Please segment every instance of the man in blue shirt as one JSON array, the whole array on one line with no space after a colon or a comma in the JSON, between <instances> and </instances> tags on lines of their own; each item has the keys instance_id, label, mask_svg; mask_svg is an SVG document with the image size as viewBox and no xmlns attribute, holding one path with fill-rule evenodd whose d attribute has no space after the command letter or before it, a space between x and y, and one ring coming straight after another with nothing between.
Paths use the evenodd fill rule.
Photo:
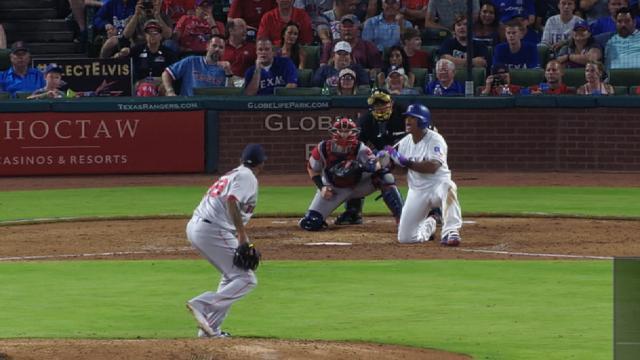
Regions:
<instances>
[{"instance_id":1,"label":"man in blue shirt","mask_svg":"<svg viewBox=\"0 0 640 360\"><path fill-rule=\"evenodd\" d=\"M296 67L288 57L284 57L274 56L273 46L270 40L266 38L260 38L256 44L256 52L257 56L256 63L248 69L245 74L245 88L244 93L249 96L260 95L273 95L276 87L282 87L293 88L297 87L298 76Z\"/></svg>"},{"instance_id":2,"label":"man in blue shirt","mask_svg":"<svg viewBox=\"0 0 640 360\"><path fill-rule=\"evenodd\" d=\"M464 95L465 89L463 84L454 80L455 76L455 65L451 60L445 59L440 59L436 64L435 71L436 69L436 79L426 84L424 90L425 95L444 96L459 96Z\"/></svg>"},{"instance_id":3,"label":"man in blue shirt","mask_svg":"<svg viewBox=\"0 0 640 360\"><path fill-rule=\"evenodd\" d=\"M606 44L604 57L608 69L621 69L640 68L640 31L636 29L636 21L633 16L633 12L630 8L624 7L619 9L616 15L616 21L617 33L610 38Z\"/></svg>"},{"instance_id":4,"label":"man in blue shirt","mask_svg":"<svg viewBox=\"0 0 640 360\"><path fill-rule=\"evenodd\" d=\"M537 48L535 44L520 41L523 35L523 26L520 21L515 20L506 24L505 31L506 42L501 43L496 46L494 50L493 64L504 64L510 69L539 68L539 62Z\"/></svg>"},{"instance_id":5,"label":"man in blue shirt","mask_svg":"<svg viewBox=\"0 0 640 360\"><path fill-rule=\"evenodd\" d=\"M203 56L190 56L183 59L166 68L162 75L162 82L167 96L177 96L173 86L173 80L182 80L180 95L185 96L193 96L193 88L216 87L233 87L233 82L230 80L233 75L229 61L221 61L224 52L225 44L224 38L219 35L212 35L207 49L207 53Z\"/></svg>"},{"instance_id":6,"label":"man in blue shirt","mask_svg":"<svg viewBox=\"0 0 640 360\"><path fill-rule=\"evenodd\" d=\"M404 29L412 26L411 22L405 19L400 12L400 2L397 0L384 0L382 4L382 12L378 15L370 18L365 21L362 34L362 39L369 41L375 44L381 52L386 48L400 44L400 36Z\"/></svg>"},{"instance_id":7,"label":"man in blue shirt","mask_svg":"<svg viewBox=\"0 0 640 360\"><path fill-rule=\"evenodd\" d=\"M7 70L0 73L0 91L9 92L13 98L17 92L28 92L29 94L45 86L45 82L44 75L37 69L30 67L31 61L31 54L23 41L17 41L11 45L10 57L11 67Z\"/></svg>"}]
</instances>

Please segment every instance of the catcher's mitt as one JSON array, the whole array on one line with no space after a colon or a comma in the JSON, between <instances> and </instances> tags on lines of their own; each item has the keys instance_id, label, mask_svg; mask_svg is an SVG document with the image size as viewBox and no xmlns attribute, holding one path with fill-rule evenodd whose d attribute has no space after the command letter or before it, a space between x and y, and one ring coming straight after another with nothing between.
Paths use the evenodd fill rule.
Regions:
<instances>
[{"instance_id":1,"label":"catcher's mitt","mask_svg":"<svg viewBox=\"0 0 640 360\"><path fill-rule=\"evenodd\" d=\"M363 165L359 162L355 160L345 160L336 164L329 169L329 176L332 183L337 187L342 188L349 187L353 187L358 184L362 176L364 169Z\"/></svg>"},{"instance_id":2,"label":"catcher's mitt","mask_svg":"<svg viewBox=\"0 0 640 360\"><path fill-rule=\"evenodd\" d=\"M235 251L233 262L236 267L246 270L256 270L259 265L261 257L261 253L255 247L252 243L246 242L237 247Z\"/></svg>"}]
</instances>

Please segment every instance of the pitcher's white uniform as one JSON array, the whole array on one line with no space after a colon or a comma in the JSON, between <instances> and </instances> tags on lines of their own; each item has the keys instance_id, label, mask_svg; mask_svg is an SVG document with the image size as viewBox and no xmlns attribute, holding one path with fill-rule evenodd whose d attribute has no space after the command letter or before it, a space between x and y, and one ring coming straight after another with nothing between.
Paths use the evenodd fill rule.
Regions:
<instances>
[{"instance_id":1,"label":"pitcher's white uniform","mask_svg":"<svg viewBox=\"0 0 640 360\"><path fill-rule=\"evenodd\" d=\"M231 305L252 290L257 284L257 279L253 271L240 269L233 264L234 253L239 244L236 235L236 230L227 208L227 199L231 197L235 198L238 204L243 224L247 224L253 214L257 201L258 181L252 170L245 166L241 165L223 176L211 186L196 209L186 228L187 236L194 248L221 272L222 276L216 292L210 291L205 292L191 299L188 303L204 314L209 325L218 336L222 334L220 325L226 316Z\"/></svg>"},{"instance_id":2,"label":"pitcher's white uniform","mask_svg":"<svg viewBox=\"0 0 640 360\"><path fill-rule=\"evenodd\" d=\"M443 225L441 234L443 238L451 232L457 233L462 225L461 209L457 197L457 186L451 179L451 173L447 164L447 144L441 135L431 130L425 129L425 135L418 143L414 143L411 133L399 142L398 151L410 160L418 162L428 160L437 160L441 165L436 172L432 174L422 173L409 169L407 177L409 189L402 211L398 232L398 242L405 243L422 242L427 241L435 229L436 224L434 218L426 218L430 209L439 207L442 209Z\"/></svg>"}]
</instances>

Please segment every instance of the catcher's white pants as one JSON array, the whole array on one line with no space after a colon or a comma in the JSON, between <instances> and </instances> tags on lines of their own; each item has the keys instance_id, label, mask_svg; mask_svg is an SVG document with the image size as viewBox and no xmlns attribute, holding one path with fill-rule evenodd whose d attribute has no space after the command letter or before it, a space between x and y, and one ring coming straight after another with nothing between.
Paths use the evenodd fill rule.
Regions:
<instances>
[{"instance_id":1,"label":"catcher's white pants","mask_svg":"<svg viewBox=\"0 0 640 360\"><path fill-rule=\"evenodd\" d=\"M435 230L435 221L426 218L430 209L439 207L442 211L442 226L441 237L453 231L457 233L462 226L461 208L458 201L456 184L453 181L449 180L438 183L431 187L426 189L409 189L403 208L398 229L398 241L402 243L411 243L428 241L429 237Z\"/></svg>"},{"instance_id":2,"label":"catcher's white pants","mask_svg":"<svg viewBox=\"0 0 640 360\"><path fill-rule=\"evenodd\" d=\"M254 271L241 269L233 265L234 252L238 245L238 241L234 234L205 222L195 215L189 222L186 229L187 237L194 248L214 266L219 270L222 275L216 292L210 291L205 292L189 300L190 304L204 313L211 327L218 336L222 332L220 327L232 304L251 291L258 284Z\"/></svg>"}]
</instances>

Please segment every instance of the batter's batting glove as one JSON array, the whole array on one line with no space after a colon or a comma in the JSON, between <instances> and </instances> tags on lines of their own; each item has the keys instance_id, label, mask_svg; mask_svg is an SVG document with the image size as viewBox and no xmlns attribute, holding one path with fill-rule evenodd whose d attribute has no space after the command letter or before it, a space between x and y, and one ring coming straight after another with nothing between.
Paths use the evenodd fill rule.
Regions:
<instances>
[{"instance_id":1,"label":"batter's batting glove","mask_svg":"<svg viewBox=\"0 0 640 360\"><path fill-rule=\"evenodd\" d=\"M403 167L407 167L411 162L410 160L396 150L396 149L389 145L388 144L385 148L385 149L389 154L393 162L398 165Z\"/></svg>"}]
</instances>

